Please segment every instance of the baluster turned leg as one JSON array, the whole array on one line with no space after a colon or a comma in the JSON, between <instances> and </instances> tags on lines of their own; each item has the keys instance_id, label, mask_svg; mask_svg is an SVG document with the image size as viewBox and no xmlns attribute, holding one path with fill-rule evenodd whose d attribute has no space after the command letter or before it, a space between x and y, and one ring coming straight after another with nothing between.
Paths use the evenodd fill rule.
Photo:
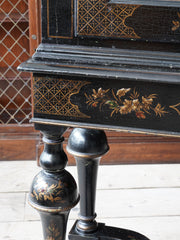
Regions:
<instances>
[{"instance_id":1,"label":"baluster turned leg","mask_svg":"<svg viewBox=\"0 0 180 240\"><path fill-rule=\"evenodd\" d=\"M38 210L40 214L42 222L44 237L45 240L64 240L65 238L66 228L68 216L71 208L75 206L79 199L77 192L77 188L76 183L73 177L64 169L67 163L67 157L62 147L63 139L62 135L66 130L66 128L36 124L35 126L37 130L41 130L43 134L44 150L40 158L40 164L43 169L34 179L32 184L30 193L29 198L29 202L31 206Z\"/></svg>"},{"instance_id":2,"label":"baluster turned leg","mask_svg":"<svg viewBox=\"0 0 180 240\"><path fill-rule=\"evenodd\" d=\"M106 136L104 132L99 130L91 130L76 128L72 132L69 138L67 149L69 153L71 153L75 157L77 165L78 170L78 174L80 197L80 210L79 219L76 225L76 229L83 233L89 233L94 232L97 228L97 223L95 220L96 216L95 209L96 185L97 179L97 174L99 163L101 156L107 152L109 148L107 144Z\"/></svg>"},{"instance_id":3,"label":"baluster turned leg","mask_svg":"<svg viewBox=\"0 0 180 240\"><path fill-rule=\"evenodd\" d=\"M102 223L97 223L95 220L96 215L95 212L95 203L96 187L97 173L99 161L101 156L107 152L108 147L105 134L103 131L97 130L80 129L76 128L72 132L69 138L67 149L75 158L77 163L79 183L80 199L80 212L78 221L75 224L70 232L69 237L70 240L115 240L149 240L148 238L136 232L129 230L123 229L107 226Z\"/></svg>"}]
</instances>

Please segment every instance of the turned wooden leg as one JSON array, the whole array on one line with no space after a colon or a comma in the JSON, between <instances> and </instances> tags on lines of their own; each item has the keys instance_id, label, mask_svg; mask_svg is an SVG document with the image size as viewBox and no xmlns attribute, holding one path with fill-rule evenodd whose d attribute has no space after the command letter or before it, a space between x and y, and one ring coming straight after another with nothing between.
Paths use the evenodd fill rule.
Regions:
<instances>
[{"instance_id":1,"label":"turned wooden leg","mask_svg":"<svg viewBox=\"0 0 180 240\"><path fill-rule=\"evenodd\" d=\"M75 158L77 163L80 197L80 211L79 218L74 225L70 232L69 237L70 240L115 240L149 240L148 238L136 232L129 230L123 229L107 226L102 223L97 223L95 220L96 215L95 212L95 200L96 190L97 172L100 159L102 155L108 151L108 147L105 134L103 131L97 130L92 130L76 128L72 132L69 138L67 149ZM113 195L112 197L112 203L113 201Z\"/></svg>"},{"instance_id":2,"label":"turned wooden leg","mask_svg":"<svg viewBox=\"0 0 180 240\"><path fill-rule=\"evenodd\" d=\"M67 149L69 153L71 153L75 157L77 165L80 197L80 210L79 219L76 225L77 230L88 233L93 232L97 229L97 223L95 220L96 216L95 209L96 187L98 167L101 156L107 152L109 148L107 144L106 136L104 132L99 130L90 130L86 129L76 128L72 132L69 138Z\"/></svg>"},{"instance_id":3,"label":"turned wooden leg","mask_svg":"<svg viewBox=\"0 0 180 240\"><path fill-rule=\"evenodd\" d=\"M43 169L34 179L31 188L29 196L29 202L31 206L38 210L40 214L42 222L44 237L45 240L65 240L65 237L67 221L70 210L72 208L76 205L79 199L76 183L73 177L64 169L67 163L67 157L62 147L63 139L62 135L66 130L66 128L36 124L35 126L37 130L41 130L43 134L44 150L41 155L40 160L40 164Z\"/></svg>"}]
</instances>

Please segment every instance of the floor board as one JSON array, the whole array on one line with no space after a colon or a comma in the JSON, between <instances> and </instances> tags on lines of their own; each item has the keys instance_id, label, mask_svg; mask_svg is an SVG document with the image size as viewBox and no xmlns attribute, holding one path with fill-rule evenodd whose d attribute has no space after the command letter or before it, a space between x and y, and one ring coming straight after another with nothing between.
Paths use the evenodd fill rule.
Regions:
<instances>
[{"instance_id":1,"label":"floor board","mask_svg":"<svg viewBox=\"0 0 180 240\"><path fill-rule=\"evenodd\" d=\"M98 215L98 221L104 222L108 225L129 229L141 232L152 240L180 240L180 206L179 202L180 196L180 164L165 164L163 165L136 165L100 166L98 178L96 211ZM31 161L18 161L14 162L0 162L0 240L38 240L43 239L40 219L38 213L28 205L27 201L29 188L33 178L41 169L37 167L35 162ZM71 212L68 225L68 232L78 215L79 207L78 204ZM71 172L73 176L77 179L76 167L67 167L67 170Z\"/></svg>"}]
</instances>

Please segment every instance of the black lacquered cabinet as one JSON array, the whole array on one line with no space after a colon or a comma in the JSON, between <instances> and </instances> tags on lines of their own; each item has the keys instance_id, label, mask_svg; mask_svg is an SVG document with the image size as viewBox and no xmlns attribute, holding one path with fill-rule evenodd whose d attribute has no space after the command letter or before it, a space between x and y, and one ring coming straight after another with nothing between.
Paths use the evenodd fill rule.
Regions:
<instances>
[{"instance_id":1,"label":"black lacquered cabinet","mask_svg":"<svg viewBox=\"0 0 180 240\"><path fill-rule=\"evenodd\" d=\"M129 131L178 136L180 132L179 122L180 118L180 16L180 5L178 1L154 1L132 0L128 2L123 0L42 0L42 42L31 59L19 66L19 70L33 72L32 92L33 96L33 120L36 129L43 132L45 147L40 160L41 165L44 170L34 179L29 198L30 204L40 211L44 228L44 239L52 238L54 240L64 239L67 219L70 210L79 200L76 183L71 175L64 170L67 159L62 147L63 138L62 136L68 127L74 127L68 142L67 151L75 156L79 173L80 211L79 219L71 231L69 238L73 240L83 238L101 238L138 240L147 238L138 233L127 230L108 227L95 221L95 201L97 170L101 156L109 150L104 130ZM54 229L50 233L49 228Z\"/></svg>"}]
</instances>

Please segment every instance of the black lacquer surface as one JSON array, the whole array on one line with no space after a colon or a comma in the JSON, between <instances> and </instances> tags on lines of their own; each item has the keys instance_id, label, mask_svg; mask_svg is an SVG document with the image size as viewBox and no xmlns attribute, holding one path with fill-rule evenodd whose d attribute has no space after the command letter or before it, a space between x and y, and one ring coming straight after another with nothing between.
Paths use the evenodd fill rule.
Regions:
<instances>
[{"instance_id":1,"label":"black lacquer surface","mask_svg":"<svg viewBox=\"0 0 180 240\"><path fill-rule=\"evenodd\" d=\"M177 134L180 130L179 122L180 118L180 96L179 98L180 85L176 83L172 84L168 83L143 81L132 81L125 79L105 79L85 78L46 76L36 76L34 82L34 118L42 121L47 119L51 120L64 121L90 125L99 125L110 128L118 127L136 129L144 131L157 131ZM44 86L47 86L44 93ZM53 100L56 103L52 104ZM53 91L55 94L53 97Z\"/></svg>"},{"instance_id":2,"label":"black lacquer surface","mask_svg":"<svg viewBox=\"0 0 180 240\"><path fill-rule=\"evenodd\" d=\"M148 1L143 0L81 0L42 0L42 41L32 58L19 66L19 70L33 73L32 91L33 97L33 120L37 129L43 132L44 150L40 158L40 163L43 169L34 179L30 192L29 199L30 204L40 212L45 240L65 240L65 235L68 215L70 210L79 200L76 184L73 178L65 169L67 158L62 146L63 140L62 136L67 127L79 127L72 132L69 140L67 149L76 158L78 170L79 188L81 197L80 204L80 215L69 235L70 240L98 239L107 240L148 240L148 238L136 232L124 229L109 227L96 222L95 204L97 171L100 158L108 149L105 135L102 130L109 130L127 131L180 136L180 130L180 30L180 6L179 1L152 0Z\"/></svg>"},{"instance_id":3,"label":"black lacquer surface","mask_svg":"<svg viewBox=\"0 0 180 240\"><path fill-rule=\"evenodd\" d=\"M179 22L180 20L180 9L177 1L165 1L161 4L153 3L150 4L143 0L140 5L138 0L131 3L127 3L105 0L86 0L88 1L80 0L67 0L66 2L59 0L42 0L42 18L43 16L42 28L43 34L42 43L56 43L63 44L65 43L77 45L86 45L87 41L92 45L97 46L99 41L102 46L107 46L109 41L114 40L113 45L118 46L118 41L123 39L133 41L131 40L161 42L179 42L180 32Z\"/></svg>"}]
</instances>

